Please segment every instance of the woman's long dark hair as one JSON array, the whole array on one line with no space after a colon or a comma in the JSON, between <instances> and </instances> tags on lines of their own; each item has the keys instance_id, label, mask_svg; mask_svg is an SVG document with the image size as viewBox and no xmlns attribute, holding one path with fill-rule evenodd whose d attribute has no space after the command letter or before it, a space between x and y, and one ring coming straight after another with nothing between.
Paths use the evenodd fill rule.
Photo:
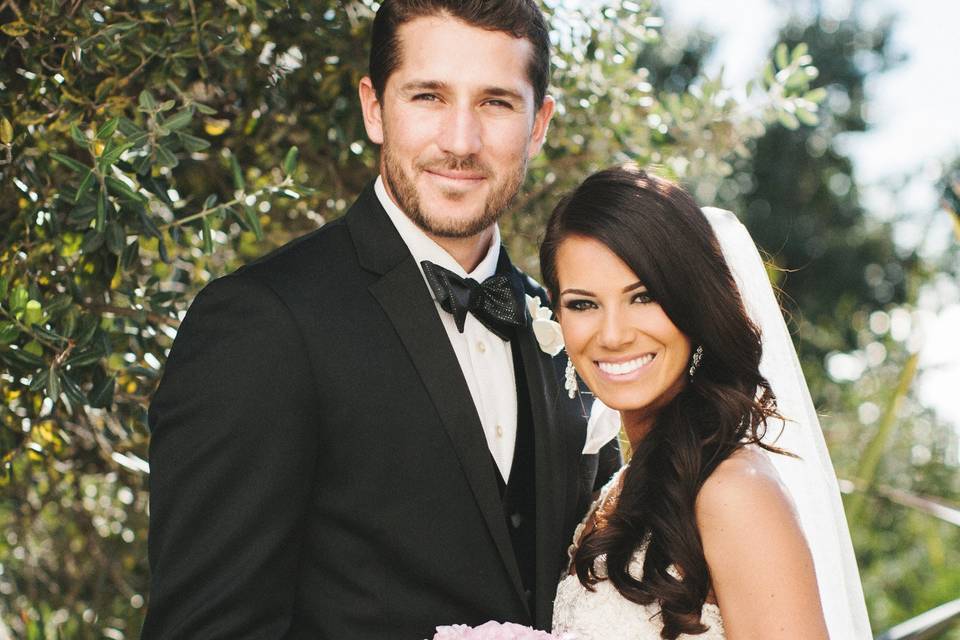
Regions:
<instances>
[{"instance_id":1,"label":"woman's long dark hair","mask_svg":"<svg viewBox=\"0 0 960 640\"><path fill-rule=\"evenodd\" d=\"M695 500L703 484L720 463L749 442L780 453L784 452L761 443L766 419L776 416L776 403L768 381L758 372L761 355L760 332L749 318L711 226L689 194L680 187L629 164L594 173L559 203L551 215L540 251L542 273L553 302L559 301L556 258L558 246L571 235L599 240L631 268L671 320L705 354L693 379L659 412L649 433L635 448L616 507L605 524L587 535L573 558L578 577L588 589L601 579L594 571L594 560L605 554L609 580L625 598L641 604L659 603L663 625L662 637L672 640L681 634L698 634L708 630L701 622L701 610L710 589L710 577L694 513ZM641 580L627 572L631 557L642 541L648 542ZM667 570L675 566L680 576Z\"/></svg>"}]
</instances>

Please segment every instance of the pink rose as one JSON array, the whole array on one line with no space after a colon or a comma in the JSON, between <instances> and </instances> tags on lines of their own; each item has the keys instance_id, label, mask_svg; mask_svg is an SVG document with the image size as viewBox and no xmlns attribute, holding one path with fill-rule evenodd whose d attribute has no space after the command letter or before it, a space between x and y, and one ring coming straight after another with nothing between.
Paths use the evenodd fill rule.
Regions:
<instances>
[{"instance_id":1,"label":"pink rose","mask_svg":"<svg viewBox=\"0 0 960 640\"><path fill-rule=\"evenodd\" d=\"M572 634L564 634L560 636L556 636L549 633L513 623L502 623L490 621L474 628L464 625L441 626L436 629L436 633L432 640L576 640Z\"/></svg>"}]
</instances>

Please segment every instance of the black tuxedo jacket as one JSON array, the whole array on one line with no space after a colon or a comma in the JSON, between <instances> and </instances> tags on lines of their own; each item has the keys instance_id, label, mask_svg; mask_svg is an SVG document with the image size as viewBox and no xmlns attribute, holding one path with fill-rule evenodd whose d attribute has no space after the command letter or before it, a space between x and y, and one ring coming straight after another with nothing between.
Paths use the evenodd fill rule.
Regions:
<instances>
[{"instance_id":1,"label":"black tuxedo jacket","mask_svg":"<svg viewBox=\"0 0 960 640\"><path fill-rule=\"evenodd\" d=\"M195 300L180 329L150 411L151 515L149 550L152 581L143 638L309 638L390 640L431 638L435 625L507 620L549 629L553 597L573 527L582 515L592 489L610 475L620 455L581 456L586 428L580 399L569 400L562 390L562 362L541 352L529 326L516 338L528 383L534 425L536 494L536 620L530 615L504 516L494 470L476 409L421 272L368 185L346 216L207 286ZM526 277L531 295L544 294Z\"/></svg>"}]
</instances>

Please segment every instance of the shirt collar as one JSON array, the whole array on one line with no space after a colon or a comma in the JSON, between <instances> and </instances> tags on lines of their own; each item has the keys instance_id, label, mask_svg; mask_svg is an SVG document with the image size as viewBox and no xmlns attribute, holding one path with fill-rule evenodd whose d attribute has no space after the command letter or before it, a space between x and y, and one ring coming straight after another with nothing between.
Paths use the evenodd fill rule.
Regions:
<instances>
[{"instance_id":1,"label":"shirt collar","mask_svg":"<svg viewBox=\"0 0 960 640\"><path fill-rule=\"evenodd\" d=\"M378 176L374 186L375 192L381 204L422 272L421 261L428 260L465 278L469 277L481 283L495 274L501 251L501 238L498 225L494 224L494 232L490 246L485 256L473 271L467 273L457 261L412 221L393 201L387 193L383 181L382 176Z\"/></svg>"}]
</instances>

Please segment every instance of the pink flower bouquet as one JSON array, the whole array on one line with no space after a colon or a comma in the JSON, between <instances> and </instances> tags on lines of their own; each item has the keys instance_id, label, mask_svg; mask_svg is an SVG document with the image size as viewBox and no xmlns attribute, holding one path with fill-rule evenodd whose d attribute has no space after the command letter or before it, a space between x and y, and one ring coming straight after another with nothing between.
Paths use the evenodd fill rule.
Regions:
<instances>
[{"instance_id":1,"label":"pink flower bouquet","mask_svg":"<svg viewBox=\"0 0 960 640\"><path fill-rule=\"evenodd\" d=\"M549 633L513 623L502 623L490 621L477 627L471 627L464 625L441 626L437 627L437 631L432 640L577 640L572 634L565 634L558 636Z\"/></svg>"}]
</instances>

